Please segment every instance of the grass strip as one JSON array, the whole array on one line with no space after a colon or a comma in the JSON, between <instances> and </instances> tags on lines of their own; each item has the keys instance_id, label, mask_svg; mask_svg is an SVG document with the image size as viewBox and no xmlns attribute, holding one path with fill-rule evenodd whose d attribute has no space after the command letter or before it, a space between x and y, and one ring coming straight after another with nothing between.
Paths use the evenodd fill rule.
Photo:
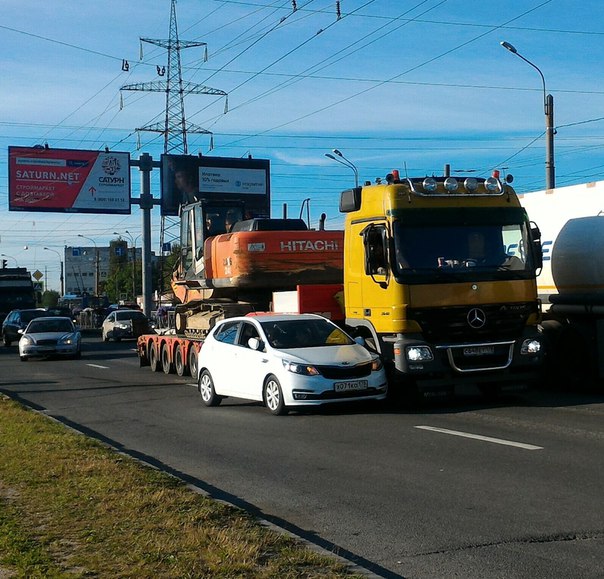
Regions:
<instances>
[{"instance_id":1,"label":"grass strip","mask_svg":"<svg viewBox=\"0 0 604 579\"><path fill-rule=\"evenodd\" d=\"M193 492L175 478L145 466L18 404L7 397L0 395L0 577L54 578L75 577L165 578L276 577L282 578L315 577L353 577L342 563L308 549L292 538L267 529L246 513Z\"/></svg>"}]
</instances>

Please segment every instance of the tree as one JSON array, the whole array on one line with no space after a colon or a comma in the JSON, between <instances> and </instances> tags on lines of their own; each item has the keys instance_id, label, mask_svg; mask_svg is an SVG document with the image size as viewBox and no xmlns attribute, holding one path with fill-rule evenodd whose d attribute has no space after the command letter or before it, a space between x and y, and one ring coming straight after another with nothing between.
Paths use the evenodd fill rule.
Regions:
<instances>
[{"instance_id":1,"label":"tree","mask_svg":"<svg viewBox=\"0 0 604 579\"><path fill-rule=\"evenodd\" d=\"M104 289L110 302L116 303L120 300L131 295L132 291L132 271L128 259L128 246L125 240L119 238L110 242L109 269L107 278Z\"/></svg>"},{"instance_id":2,"label":"tree","mask_svg":"<svg viewBox=\"0 0 604 579\"><path fill-rule=\"evenodd\" d=\"M60 296L59 292L52 290L47 290L42 293L41 304L44 307L55 307L58 305L58 301Z\"/></svg>"}]
</instances>

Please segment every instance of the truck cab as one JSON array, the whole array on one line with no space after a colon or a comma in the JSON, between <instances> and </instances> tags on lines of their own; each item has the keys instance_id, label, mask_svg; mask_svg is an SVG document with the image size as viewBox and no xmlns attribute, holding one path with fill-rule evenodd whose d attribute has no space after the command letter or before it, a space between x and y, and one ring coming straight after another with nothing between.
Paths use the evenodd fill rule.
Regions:
<instances>
[{"instance_id":1,"label":"truck cab","mask_svg":"<svg viewBox=\"0 0 604 579\"><path fill-rule=\"evenodd\" d=\"M384 181L345 191L341 195L340 210L346 214L344 260L344 295L346 323L380 353L389 367L395 384L411 385L425 396L449 393L458 385L473 382L486 393L523 387L536 378L543 352L539 323L540 311L536 287L536 274L542 264L538 229L532 226L512 187L494 176L486 179L442 177L403 178L393 171Z\"/></svg>"}]
</instances>

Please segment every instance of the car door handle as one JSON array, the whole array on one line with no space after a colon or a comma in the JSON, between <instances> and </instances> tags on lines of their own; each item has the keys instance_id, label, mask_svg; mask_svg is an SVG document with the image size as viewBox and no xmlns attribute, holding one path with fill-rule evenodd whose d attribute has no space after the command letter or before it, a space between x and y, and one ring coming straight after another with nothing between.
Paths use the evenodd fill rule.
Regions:
<instances>
[{"instance_id":1,"label":"car door handle","mask_svg":"<svg viewBox=\"0 0 604 579\"><path fill-rule=\"evenodd\" d=\"M263 362L261 363L268 363L269 360L268 359L264 359L264 357L261 361Z\"/></svg>"}]
</instances>

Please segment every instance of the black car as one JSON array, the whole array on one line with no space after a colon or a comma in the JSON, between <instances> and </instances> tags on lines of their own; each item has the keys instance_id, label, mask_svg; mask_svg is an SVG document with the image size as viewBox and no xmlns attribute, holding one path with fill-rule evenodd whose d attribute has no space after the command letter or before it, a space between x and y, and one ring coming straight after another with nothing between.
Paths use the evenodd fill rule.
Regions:
<instances>
[{"instance_id":1,"label":"black car","mask_svg":"<svg viewBox=\"0 0 604 579\"><path fill-rule=\"evenodd\" d=\"M5 346L10 346L12 342L19 341L21 334L19 334L19 330L25 330L30 321L38 317L47 316L48 314L45 310L40 308L38 309L19 309L9 312L2 325L2 339Z\"/></svg>"}]
</instances>

